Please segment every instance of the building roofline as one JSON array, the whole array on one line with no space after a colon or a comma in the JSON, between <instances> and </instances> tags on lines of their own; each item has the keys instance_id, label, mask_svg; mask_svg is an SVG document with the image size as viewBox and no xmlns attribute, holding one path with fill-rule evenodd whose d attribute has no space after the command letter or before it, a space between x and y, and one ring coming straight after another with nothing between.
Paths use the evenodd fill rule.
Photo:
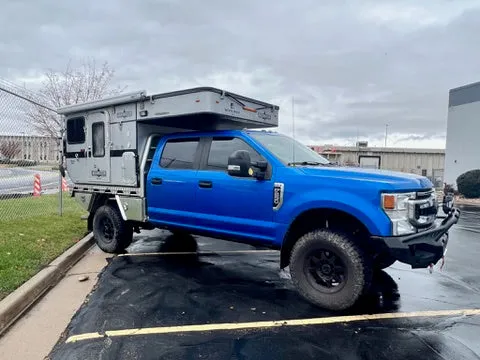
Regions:
<instances>
[{"instance_id":1,"label":"building roofline","mask_svg":"<svg viewBox=\"0 0 480 360\"><path fill-rule=\"evenodd\" d=\"M464 85L458 87L452 88L448 91L451 92L449 93L459 91L465 89L474 87L479 86L480 86L480 81L476 81L478 82L475 82Z\"/></svg>"},{"instance_id":2,"label":"building roofline","mask_svg":"<svg viewBox=\"0 0 480 360\"><path fill-rule=\"evenodd\" d=\"M399 153L430 153L445 154L445 149L419 148L404 148L382 147L367 147L345 146L323 145L307 145L310 147L322 147L324 152L333 152L332 149L336 150L334 152L344 151L355 152L370 152Z\"/></svg>"},{"instance_id":3,"label":"building roofline","mask_svg":"<svg viewBox=\"0 0 480 360\"><path fill-rule=\"evenodd\" d=\"M448 107L460 106L480 101L480 81L462 86L450 89L449 92Z\"/></svg>"}]
</instances>

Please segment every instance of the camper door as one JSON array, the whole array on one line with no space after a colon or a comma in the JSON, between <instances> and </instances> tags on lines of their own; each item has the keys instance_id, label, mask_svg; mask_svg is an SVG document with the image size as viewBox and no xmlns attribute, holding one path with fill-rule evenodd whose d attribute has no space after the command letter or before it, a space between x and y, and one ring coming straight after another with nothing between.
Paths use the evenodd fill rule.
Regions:
<instances>
[{"instance_id":1,"label":"camper door","mask_svg":"<svg viewBox=\"0 0 480 360\"><path fill-rule=\"evenodd\" d=\"M106 183L110 182L110 157L109 134L109 129L108 112L104 111L99 111L88 114L86 118L87 149L86 156L86 172L88 183Z\"/></svg>"}]
</instances>

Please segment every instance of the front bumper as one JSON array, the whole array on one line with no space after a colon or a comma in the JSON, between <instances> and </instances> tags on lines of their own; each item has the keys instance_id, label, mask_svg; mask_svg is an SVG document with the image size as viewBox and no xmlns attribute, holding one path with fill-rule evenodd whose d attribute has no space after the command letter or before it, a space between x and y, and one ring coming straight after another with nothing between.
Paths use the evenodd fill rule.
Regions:
<instances>
[{"instance_id":1,"label":"front bumper","mask_svg":"<svg viewBox=\"0 0 480 360\"><path fill-rule=\"evenodd\" d=\"M432 264L436 264L444 255L448 242L448 231L453 225L457 223L460 216L460 211L455 207L442 222L425 231L409 235L390 237L381 237L373 236L371 240L378 242L378 246L385 247L394 258L399 261L410 265L414 268L425 268Z\"/></svg>"}]
</instances>

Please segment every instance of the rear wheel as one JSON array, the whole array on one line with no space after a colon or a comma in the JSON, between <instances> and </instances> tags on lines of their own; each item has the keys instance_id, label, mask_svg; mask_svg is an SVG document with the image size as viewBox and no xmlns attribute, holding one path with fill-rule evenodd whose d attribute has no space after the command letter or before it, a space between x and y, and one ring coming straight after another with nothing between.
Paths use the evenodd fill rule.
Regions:
<instances>
[{"instance_id":1,"label":"rear wheel","mask_svg":"<svg viewBox=\"0 0 480 360\"><path fill-rule=\"evenodd\" d=\"M317 230L301 237L293 247L290 260L290 269L292 280L300 294L308 301L320 307L332 310L343 310L351 307L369 288L372 277L372 270L369 258L363 252L352 240L345 235L327 230Z\"/></svg>"},{"instance_id":2,"label":"rear wheel","mask_svg":"<svg viewBox=\"0 0 480 360\"><path fill-rule=\"evenodd\" d=\"M93 234L97 244L102 250L108 253L120 253L125 251L132 241L133 235L133 228L123 220L118 209L108 205L105 205L96 210L93 220Z\"/></svg>"}]
</instances>

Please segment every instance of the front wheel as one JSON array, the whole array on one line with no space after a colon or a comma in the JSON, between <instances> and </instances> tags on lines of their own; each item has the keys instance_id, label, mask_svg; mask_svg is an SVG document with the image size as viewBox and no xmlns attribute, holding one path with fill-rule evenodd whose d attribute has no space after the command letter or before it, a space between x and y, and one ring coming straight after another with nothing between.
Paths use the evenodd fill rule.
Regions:
<instances>
[{"instance_id":1,"label":"front wheel","mask_svg":"<svg viewBox=\"0 0 480 360\"><path fill-rule=\"evenodd\" d=\"M356 302L369 288L372 277L372 269L370 260L358 246L347 236L328 230L318 230L302 236L294 246L290 258L290 270L293 283L301 295L310 302L320 307L335 311L344 310L353 306Z\"/></svg>"},{"instance_id":2,"label":"front wheel","mask_svg":"<svg viewBox=\"0 0 480 360\"><path fill-rule=\"evenodd\" d=\"M104 205L97 209L94 215L93 222L93 234L96 242L100 249L108 253L121 253L129 246L133 238L133 228L123 220L118 209L108 205Z\"/></svg>"}]
</instances>

